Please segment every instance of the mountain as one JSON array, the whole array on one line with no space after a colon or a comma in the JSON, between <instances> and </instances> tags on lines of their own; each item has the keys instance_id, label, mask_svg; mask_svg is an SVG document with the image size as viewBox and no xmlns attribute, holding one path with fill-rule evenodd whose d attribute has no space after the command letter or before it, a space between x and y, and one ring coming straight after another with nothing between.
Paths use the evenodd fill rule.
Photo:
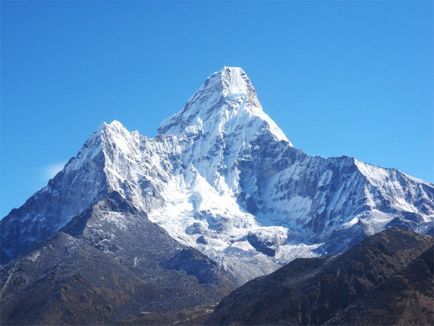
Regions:
<instances>
[{"instance_id":1,"label":"mountain","mask_svg":"<svg viewBox=\"0 0 434 326\"><path fill-rule=\"evenodd\" d=\"M434 294L434 282L433 267L434 247L432 246L405 268L381 284L359 301L349 307L328 322L329 325L340 325L344 324L359 325L432 325L434 322L434 308L433 304Z\"/></svg>"},{"instance_id":2,"label":"mountain","mask_svg":"<svg viewBox=\"0 0 434 326\"><path fill-rule=\"evenodd\" d=\"M0 268L0 282L1 286L0 302L1 310L0 315L1 325L32 324L89 324L115 322L127 319L131 315L136 315L144 311L149 311L160 314L214 303L235 287L233 281L220 270L216 263L194 249L184 246L173 239L161 228L148 220L145 215L130 205L117 193L111 193L104 199L100 200L75 218L31 253L20 257Z\"/></svg>"},{"instance_id":3,"label":"mountain","mask_svg":"<svg viewBox=\"0 0 434 326\"><path fill-rule=\"evenodd\" d=\"M269 275L257 278L240 287L222 300L208 319L207 323L214 325L280 325L319 325L324 323L334 325L384 325L388 324L415 325L429 325L434 322L433 293L433 239L429 236L419 235L406 229L390 228L368 238L341 255L322 258L299 258Z\"/></svg>"},{"instance_id":4,"label":"mountain","mask_svg":"<svg viewBox=\"0 0 434 326\"><path fill-rule=\"evenodd\" d=\"M366 237L391 226L401 226L423 233L433 233L434 205L434 186L393 169L384 169L347 157L324 158L308 155L295 148L280 129L263 110L252 84L243 70L235 67L226 67L210 76L179 112L162 123L155 138L143 137L136 131L130 132L117 121L102 126L87 140L82 148L48 184L26 201L25 205L11 211L0 223L1 257L2 264L32 252L82 214L95 204L113 194L149 222L163 229L178 245L193 249L217 264L219 270L238 285L258 276L267 274L298 257L312 257L341 253ZM124 215L110 215L119 229L126 221ZM172 262L187 268L182 255ZM125 241L119 248L129 248ZM90 243L99 249L99 243Z\"/></svg>"}]
</instances>

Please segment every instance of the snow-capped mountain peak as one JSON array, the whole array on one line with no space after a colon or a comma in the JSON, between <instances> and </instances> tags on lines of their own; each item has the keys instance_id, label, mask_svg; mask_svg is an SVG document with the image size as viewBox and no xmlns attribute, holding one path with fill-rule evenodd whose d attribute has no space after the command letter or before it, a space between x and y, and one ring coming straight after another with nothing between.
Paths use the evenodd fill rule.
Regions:
<instances>
[{"instance_id":1,"label":"snow-capped mountain peak","mask_svg":"<svg viewBox=\"0 0 434 326\"><path fill-rule=\"evenodd\" d=\"M264 133L268 133L278 140L289 142L286 136L271 118L264 112L251 82L242 68L236 67L225 67L210 75L204 83L186 104L182 110L170 118L164 121L158 130L159 134L166 135L190 136L204 134L220 137L237 132L249 141Z\"/></svg>"},{"instance_id":2,"label":"snow-capped mountain peak","mask_svg":"<svg viewBox=\"0 0 434 326\"><path fill-rule=\"evenodd\" d=\"M247 75L242 68L238 67L229 67L225 66L219 71L210 76L210 80L214 79L217 84L221 83L222 87L223 94L227 99L229 101L249 101L255 104L255 109L263 111L256 96L256 92L250 80ZM212 86L213 84L211 81L210 83Z\"/></svg>"},{"instance_id":3,"label":"snow-capped mountain peak","mask_svg":"<svg viewBox=\"0 0 434 326\"><path fill-rule=\"evenodd\" d=\"M134 143L134 136L140 138L138 131L130 132L123 126L121 122L115 120L109 123L104 122L89 138L85 143L76 157L70 160L66 166L66 172L81 169L83 165L92 160L99 155L111 154L115 151L123 155L127 155L131 152L132 143Z\"/></svg>"}]
</instances>

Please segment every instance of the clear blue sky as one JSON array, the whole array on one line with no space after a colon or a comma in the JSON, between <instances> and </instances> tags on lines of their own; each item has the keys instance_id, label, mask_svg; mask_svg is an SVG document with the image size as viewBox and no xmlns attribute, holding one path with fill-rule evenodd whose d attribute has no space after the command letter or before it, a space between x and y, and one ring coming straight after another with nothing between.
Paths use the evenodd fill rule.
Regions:
<instances>
[{"instance_id":1,"label":"clear blue sky","mask_svg":"<svg viewBox=\"0 0 434 326\"><path fill-rule=\"evenodd\" d=\"M1 1L1 217L14 207L18 207L33 193L45 185L50 175L57 166L76 154L85 140L104 121L119 120L130 130L136 129L145 135L152 136L163 119L179 110L208 75L226 65L243 67L253 81L265 110L277 123L297 147L310 154L329 156L349 155L377 165L398 168L407 173L434 182L433 44L433 1L361 1L225 2L217 4L212 2L112 1L41 1L11 2Z\"/></svg>"}]
</instances>

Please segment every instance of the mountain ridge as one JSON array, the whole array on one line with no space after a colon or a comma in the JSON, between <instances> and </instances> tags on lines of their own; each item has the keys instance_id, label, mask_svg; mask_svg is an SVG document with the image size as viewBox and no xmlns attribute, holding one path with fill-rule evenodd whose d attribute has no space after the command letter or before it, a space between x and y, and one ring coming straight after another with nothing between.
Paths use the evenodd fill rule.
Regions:
<instances>
[{"instance_id":1,"label":"mountain ridge","mask_svg":"<svg viewBox=\"0 0 434 326\"><path fill-rule=\"evenodd\" d=\"M19 257L0 268L0 281L1 287L0 304L2 308L0 314L2 324L91 324L121 320L145 310L160 313L190 308L203 304L213 304L235 287L234 283L214 262L194 249L186 247L170 237L163 229L149 221L145 214L132 207L116 193L110 193L107 197L97 202L80 214L30 253ZM183 255L182 262L176 259ZM189 265L188 269L183 267Z\"/></svg>"},{"instance_id":2,"label":"mountain ridge","mask_svg":"<svg viewBox=\"0 0 434 326\"><path fill-rule=\"evenodd\" d=\"M153 138L142 136L137 132L130 132L118 121L102 125L85 143L77 156L68 161L64 169L20 208L12 211L0 223L2 247L1 258L2 264L32 250L94 203L115 192L139 211L147 215L150 221L165 229L173 239L202 253L230 273L241 284L254 277L269 273L296 257L311 257L342 252L367 236L393 225L407 227L422 233L433 233L432 221L434 217L434 186L405 175L396 170L376 167L349 157L324 158L308 155L293 147L284 134L263 111L252 84L242 69L226 67L210 76L181 111L162 123L157 136Z\"/></svg>"},{"instance_id":3,"label":"mountain ridge","mask_svg":"<svg viewBox=\"0 0 434 326\"><path fill-rule=\"evenodd\" d=\"M253 280L238 288L221 300L213 312L208 317L206 324L215 325L320 325L324 324L351 325L393 324L394 319L404 325L413 320L417 325L422 321L434 321L432 301L432 288L422 289L426 297L424 304L412 302L412 297L418 294L408 295L402 288L417 286L421 290L420 284L429 285L433 283L432 272L427 262L421 262L421 257L432 262L432 237L417 234L408 230L392 227L365 239L341 255L307 259L305 258L296 259L273 273ZM404 298L408 304L406 313L399 309L406 305L399 302ZM419 316L411 316L411 311L424 312ZM386 297L394 303L381 302ZM362 312L357 310L362 307L370 307ZM403 274L407 277L407 282L401 278ZM423 271L422 275L417 274L416 270ZM378 304L372 306L372 300ZM393 306L393 312L387 310ZM414 265L423 266L415 269Z\"/></svg>"}]
</instances>

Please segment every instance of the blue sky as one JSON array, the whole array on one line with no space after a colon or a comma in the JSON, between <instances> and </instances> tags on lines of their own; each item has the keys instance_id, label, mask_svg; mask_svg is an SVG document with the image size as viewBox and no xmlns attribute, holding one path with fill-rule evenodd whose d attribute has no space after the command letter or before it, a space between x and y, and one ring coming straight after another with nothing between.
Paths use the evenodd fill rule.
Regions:
<instances>
[{"instance_id":1,"label":"blue sky","mask_svg":"<svg viewBox=\"0 0 434 326\"><path fill-rule=\"evenodd\" d=\"M119 120L130 130L138 129L142 134L152 136L162 120L180 109L208 75L226 65L243 67L253 82L266 112L273 118L297 147L310 154L329 156L349 155L380 166L395 167L409 174L434 182L433 43L433 1L360 1L220 2L107 1L38 1L13 2L1 1L1 170L0 217L22 204L33 193L45 185L49 178L60 165L76 154L87 137L104 121Z\"/></svg>"}]
</instances>

